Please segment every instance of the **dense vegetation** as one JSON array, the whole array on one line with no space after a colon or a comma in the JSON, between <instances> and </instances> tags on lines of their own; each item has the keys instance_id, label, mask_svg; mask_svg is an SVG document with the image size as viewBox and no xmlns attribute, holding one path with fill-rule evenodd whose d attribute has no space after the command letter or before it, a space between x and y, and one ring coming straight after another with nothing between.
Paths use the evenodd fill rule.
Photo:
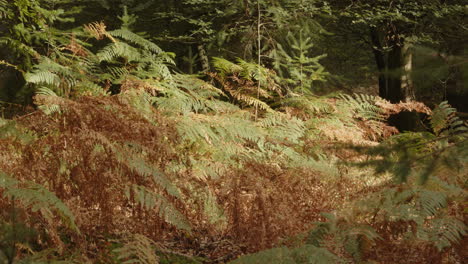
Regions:
<instances>
[{"instance_id":1,"label":"dense vegetation","mask_svg":"<svg viewBox=\"0 0 468 264\"><path fill-rule=\"evenodd\" d=\"M467 78L466 17L467 7L465 1L413 0L324 1L308 0L168 0L0 0L0 241L0 263L32 263L463 263L467 258L467 191L468 131L466 121Z\"/></svg>"}]
</instances>

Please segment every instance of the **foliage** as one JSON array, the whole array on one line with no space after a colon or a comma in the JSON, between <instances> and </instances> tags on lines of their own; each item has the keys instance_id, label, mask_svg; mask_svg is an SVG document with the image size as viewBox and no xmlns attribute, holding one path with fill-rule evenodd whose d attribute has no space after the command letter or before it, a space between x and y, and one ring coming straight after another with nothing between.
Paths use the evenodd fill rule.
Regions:
<instances>
[{"instance_id":1,"label":"foliage","mask_svg":"<svg viewBox=\"0 0 468 264\"><path fill-rule=\"evenodd\" d=\"M155 264L159 264L159 258L156 254L155 249L155 242L142 235L134 234L136 235L127 235L122 238L121 242L123 246L114 250L114 252L118 254L118 259L127 263Z\"/></svg>"},{"instance_id":2,"label":"foliage","mask_svg":"<svg viewBox=\"0 0 468 264\"><path fill-rule=\"evenodd\" d=\"M340 263L340 259L338 257L323 249L315 247L311 245L308 245L298 248L289 249L284 247L271 249L260 252L253 255L245 256L229 263L233 264L250 263L259 263L257 264L266 263L298 263L296 264L305 263L311 263L309 264L318 263Z\"/></svg>"},{"instance_id":3,"label":"foliage","mask_svg":"<svg viewBox=\"0 0 468 264\"><path fill-rule=\"evenodd\" d=\"M54 23L72 21L72 18L62 9L54 9L53 1L46 1L15 0L13 1L0 1L0 11L2 36L0 39L0 45L8 50L14 56L9 56L10 62L21 70L25 71L30 69L35 59L38 59L42 55L59 48L64 42L66 38L63 32L53 27Z\"/></svg>"},{"instance_id":4,"label":"foliage","mask_svg":"<svg viewBox=\"0 0 468 264\"><path fill-rule=\"evenodd\" d=\"M278 47L274 54L277 56L275 68L281 73L284 80L293 87L295 91L299 91L303 94L307 91L313 91L313 81L324 81L326 74L324 71L324 67L318 61L327 55L322 55L314 57L310 57L310 52L314 45L311 37L307 37L310 35L310 30L300 29L296 37L292 32L288 32L285 38L286 46L292 50L288 52L281 44L277 43Z\"/></svg>"},{"instance_id":5,"label":"foliage","mask_svg":"<svg viewBox=\"0 0 468 264\"><path fill-rule=\"evenodd\" d=\"M253 63L249 63L243 60L239 59L237 64L231 62L221 58L214 58L213 63L219 74L213 74L211 75L215 80L219 82L225 92L230 95L230 97L237 101L242 105L257 107L263 110L270 110L269 105L260 99L271 99L274 95L281 96L282 94L281 89L277 83L275 74L269 70Z\"/></svg>"},{"instance_id":6,"label":"foliage","mask_svg":"<svg viewBox=\"0 0 468 264\"><path fill-rule=\"evenodd\" d=\"M438 5L431 2L427 10L418 11L422 2L395 2L395 7L384 1L354 3L348 7L317 1L193 1L124 1L0 0L0 43L13 55L0 58L1 69L13 71L26 82L25 90L34 90L34 109L11 120L0 120L0 262L39 263L58 261L77 263L163 263L171 262L207 263L328 263L401 262L402 257L409 262L457 263L463 260L467 232L465 215L467 138L466 124L446 101L432 110L422 103L410 100L400 102L372 95L335 93L324 96L317 95L321 85L333 75L321 65L325 59L322 38L330 34L318 23L334 19L332 11L341 10L340 21L355 19L356 29L404 27L418 31L416 19L425 19L424 13ZM428 131L400 133L388 120L404 111L428 115ZM405 39L382 38L381 47L372 47L395 59L389 50L409 41L406 31L378 31ZM187 75L176 64L175 54L164 50L176 51L194 65L200 59L203 74ZM101 10L124 11L120 17L110 17ZM433 16L461 11L455 7ZM205 65L212 54L212 71ZM191 74L201 68L189 64Z\"/></svg>"}]
</instances>

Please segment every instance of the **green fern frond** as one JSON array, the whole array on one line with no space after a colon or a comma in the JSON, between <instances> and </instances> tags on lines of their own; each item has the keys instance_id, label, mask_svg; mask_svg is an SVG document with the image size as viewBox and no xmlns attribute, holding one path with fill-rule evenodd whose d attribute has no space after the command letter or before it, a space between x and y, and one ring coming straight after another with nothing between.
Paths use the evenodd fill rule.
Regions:
<instances>
[{"instance_id":1,"label":"green fern frond","mask_svg":"<svg viewBox=\"0 0 468 264\"><path fill-rule=\"evenodd\" d=\"M322 247L323 245L324 238L330 233L334 233L336 230L336 216L332 214L326 213L324 213L320 214L328 220L327 222L317 222L315 223L315 227L310 231L307 237L307 243L317 247Z\"/></svg>"},{"instance_id":2,"label":"green fern frond","mask_svg":"<svg viewBox=\"0 0 468 264\"><path fill-rule=\"evenodd\" d=\"M31 131L25 129L20 126L14 121L0 118L0 139L11 139L11 140L20 142L23 144L28 144L36 140L36 136L35 135L31 133Z\"/></svg>"},{"instance_id":3,"label":"green fern frond","mask_svg":"<svg viewBox=\"0 0 468 264\"><path fill-rule=\"evenodd\" d=\"M213 65L218 71L222 76L223 76L240 73L243 69L242 67L230 61L223 58L215 57L213 57L212 61Z\"/></svg>"},{"instance_id":4,"label":"green fern frond","mask_svg":"<svg viewBox=\"0 0 468 264\"><path fill-rule=\"evenodd\" d=\"M0 0L0 19L4 19L8 16L12 14L11 13L9 9L8 8L8 4L7 0Z\"/></svg>"},{"instance_id":5,"label":"green fern frond","mask_svg":"<svg viewBox=\"0 0 468 264\"><path fill-rule=\"evenodd\" d=\"M245 94L240 90L232 90L234 91L230 91L231 95L237 100L244 104L245 104L249 106L257 107L263 110L271 110L270 106L261 100L249 95Z\"/></svg>"},{"instance_id":6,"label":"green fern frond","mask_svg":"<svg viewBox=\"0 0 468 264\"><path fill-rule=\"evenodd\" d=\"M49 191L41 185L31 182L21 182L0 171L0 187L3 191L3 197L12 200L19 200L24 206L28 208L33 212L39 211L44 218L48 219L48 221L52 223L53 214L51 210L53 210L59 215L66 226L78 233L80 232L75 223L75 218L73 214L67 206L53 193Z\"/></svg>"},{"instance_id":7,"label":"green fern frond","mask_svg":"<svg viewBox=\"0 0 468 264\"><path fill-rule=\"evenodd\" d=\"M287 98L282 99L278 104L278 106L289 107L293 107L302 110L307 114L311 115L332 113L335 110L332 105L322 98L313 96L299 96L291 96Z\"/></svg>"},{"instance_id":8,"label":"green fern frond","mask_svg":"<svg viewBox=\"0 0 468 264\"><path fill-rule=\"evenodd\" d=\"M433 111L433 115L431 117L431 125L435 133L437 134L442 130L450 125L449 120L451 116L455 115L456 111L456 110L449 105L447 101L445 101L440 103L438 107Z\"/></svg>"},{"instance_id":9,"label":"green fern frond","mask_svg":"<svg viewBox=\"0 0 468 264\"><path fill-rule=\"evenodd\" d=\"M133 47L128 44L121 42L117 42L115 43L110 43L96 54L100 62L101 62L105 61L110 62L117 58L121 57L125 58L130 61L138 61L142 59L141 53L140 53L138 49Z\"/></svg>"},{"instance_id":10,"label":"green fern frond","mask_svg":"<svg viewBox=\"0 0 468 264\"><path fill-rule=\"evenodd\" d=\"M265 250L257 253L241 257L233 261L229 262L229 264L268 264L272 263L305 264L311 264L344 263L344 261L337 256L327 250L323 248L319 248L311 245L306 245L296 248L292 248L282 247Z\"/></svg>"},{"instance_id":11,"label":"green fern frond","mask_svg":"<svg viewBox=\"0 0 468 264\"><path fill-rule=\"evenodd\" d=\"M195 115L192 115L192 118L188 117L181 119L178 126L181 135L190 142L196 142L200 140L206 141L210 144L217 144L226 141L230 141L243 142L243 140L249 140L254 142L260 139L261 131L255 124L242 118L236 118L233 116L229 118L225 118L221 116Z\"/></svg>"},{"instance_id":12,"label":"green fern frond","mask_svg":"<svg viewBox=\"0 0 468 264\"><path fill-rule=\"evenodd\" d=\"M453 217L448 217L440 219L435 219L431 222L431 226L429 230L425 229L429 234L429 241L433 242L438 249L440 250L458 243L462 240L463 237L467 235L467 226L461 221Z\"/></svg>"},{"instance_id":13,"label":"green fern frond","mask_svg":"<svg viewBox=\"0 0 468 264\"><path fill-rule=\"evenodd\" d=\"M56 87L60 84L61 80L59 76L56 74L49 71L34 71L36 72L27 73L25 76L25 80L30 83L39 84L43 84L50 85Z\"/></svg>"},{"instance_id":14,"label":"green fern frond","mask_svg":"<svg viewBox=\"0 0 468 264\"><path fill-rule=\"evenodd\" d=\"M125 76L130 74L130 71L127 69L123 67L119 66L106 66L104 70L110 74L112 78L117 80L119 79L123 79L124 77Z\"/></svg>"},{"instance_id":15,"label":"green fern frond","mask_svg":"<svg viewBox=\"0 0 468 264\"><path fill-rule=\"evenodd\" d=\"M139 46L144 49L148 50L157 54L162 53L163 53L162 49L157 45L154 43L127 29L123 28L107 32L111 35L122 39L135 44Z\"/></svg>"},{"instance_id":16,"label":"green fern frond","mask_svg":"<svg viewBox=\"0 0 468 264\"><path fill-rule=\"evenodd\" d=\"M173 82L167 83L161 83L157 84L163 89L160 91L165 97L159 97L154 100L157 102L157 107L163 110L176 113L188 114L189 112L202 113L214 112L218 113L229 112L234 112L240 110L236 106L222 101L218 98L225 95L223 91L201 80L191 76L177 75L173 75Z\"/></svg>"},{"instance_id":17,"label":"green fern frond","mask_svg":"<svg viewBox=\"0 0 468 264\"><path fill-rule=\"evenodd\" d=\"M445 194L443 192L426 190L423 189L417 192L417 196L416 198L421 210L421 214L425 217L430 217L436 215L440 209L445 208L447 205L447 198Z\"/></svg>"},{"instance_id":18,"label":"green fern frond","mask_svg":"<svg viewBox=\"0 0 468 264\"><path fill-rule=\"evenodd\" d=\"M0 43L2 46L6 46L12 49L15 53L20 54L26 54L34 58L40 58L41 56L38 51L37 51L32 47L18 40L9 38L1 37L0 38Z\"/></svg>"},{"instance_id":19,"label":"green fern frond","mask_svg":"<svg viewBox=\"0 0 468 264\"><path fill-rule=\"evenodd\" d=\"M57 104L42 104L37 107L45 113L45 114L50 115L56 113L60 113L61 111L61 109L59 105ZM58 97L56 93L50 89L46 87L41 87L37 89L36 94L39 95L47 96L52 97Z\"/></svg>"},{"instance_id":20,"label":"green fern frond","mask_svg":"<svg viewBox=\"0 0 468 264\"><path fill-rule=\"evenodd\" d=\"M431 125L436 135L438 135L447 128L448 132L452 134L463 134L468 133L468 129L466 125L456 114L457 113L456 109L450 106L447 101L441 103L434 110L431 116Z\"/></svg>"},{"instance_id":21,"label":"green fern frond","mask_svg":"<svg viewBox=\"0 0 468 264\"><path fill-rule=\"evenodd\" d=\"M133 184L135 185L128 186L125 192L128 199L131 199L133 196L134 201L141 205L144 209L151 210L156 209L161 218L163 218L166 222L171 224L178 228L178 229L190 231L191 228L186 219L171 202L167 200L164 196L150 190L146 187Z\"/></svg>"},{"instance_id":22,"label":"green fern frond","mask_svg":"<svg viewBox=\"0 0 468 264\"><path fill-rule=\"evenodd\" d=\"M116 241L123 245L113 250L117 254L117 258L123 263L146 264L156 264L160 263L159 258L156 253L157 248L157 244L152 240L143 235L137 234L125 234L122 238Z\"/></svg>"},{"instance_id":23,"label":"green fern frond","mask_svg":"<svg viewBox=\"0 0 468 264\"><path fill-rule=\"evenodd\" d=\"M286 117L284 114L272 112L266 114L265 117L260 120L260 124L266 129L270 137L280 140L283 140L299 144L301 139L306 131L305 125L303 121L294 117Z\"/></svg>"},{"instance_id":24,"label":"green fern frond","mask_svg":"<svg viewBox=\"0 0 468 264\"><path fill-rule=\"evenodd\" d=\"M165 176L163 172L158 169L151 166L141 157L140 157L135 153L129 152L129 150L120 150L115 149L115 154L119 162L126 165L131 169L140 175L152 178L155 183L162 187L171 195L175 197L180 197L180 192L178 188Z\"/></svg>"},{"instance_id":25,"label":"green fern frond","mask_svg":"<svg viewBox=\"0 0 468 264\"><path fill-rule=\"evenodd\" d=\"M363 118L367 120L372 120L381 121L385 119L383 113L385 112L381 108L375 105L375 102L380 99L379 97L366 94L355 94L352 96L346 94L342 94L338 96L342 101L351 106L353 110L358 117Z\"/></svg>"},{"instance_id":26,"label":"green fern frond","mask_svg":"<svg viewBox=\"0 0 468 264\"><path fill-rule=\"evenodd\" d=\"M93 82L84 80L86 81L78 82L75 88L78 95L89 96L104 96L109 95L109 92L99 85Z\"/></svg>"}]
</instances>

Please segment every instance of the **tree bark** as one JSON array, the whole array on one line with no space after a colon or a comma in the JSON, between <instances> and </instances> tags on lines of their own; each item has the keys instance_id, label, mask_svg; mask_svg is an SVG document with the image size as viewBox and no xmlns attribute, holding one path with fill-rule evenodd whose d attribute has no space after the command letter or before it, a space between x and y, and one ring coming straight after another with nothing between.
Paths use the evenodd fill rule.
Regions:
<instances>
[{"instance_id":1,"label":"tree bark","mask_svg":"<svg viewBox=\"0 0 468 264\"><path fill-rule=\"evenodd\" d=\"M384 46L381 39L384 33L375 28L371 28L370 35L373 47L372 48L377 68L379 71L379 96L393 103L405 102L415 99L414 92L414 87L411 79L412 63L412 53L409 45L402 40L399 42L390 43L391 49L384 52ZM419 122L419 118L417 113L403 112L390 118L389 121L392 125L396 126L400 131L415 130Z\"/></svg>"},{"instance_id":2,"label":"tree bark","mask_svg":"<svg viewBox=\"0 0 468 264\"><path fill-rule=\"evenodd\" d=\"M397 103L403 100L402 93L401 88L402 90L402 69L403 65L402 60L402 50L400 46L394 45L392 49L388 52L387 63L387 71L386 75L387 81L386 80L387 85L386 89L387 93L382 97L388 100L392 103Z\"/></svg>"},{"instance_id":3,"label":"tree bark","mask_svg":"<svg viewBox=\"0 0 468 264\"><path fill-rule=\"evenodd\" d=\"M372 44L372 49L376 63L379 74L378 78L379 86L379 94L383 99L387 93L386 74L386 59L380 39L378 31L374 28L370 28L370 33Z\"/></svg>"},{"instance_id":4,"label":"tree bark","mask_svg":"<svg viewBox=\"0 0 468 264\"><path fill-rule=\"evenodd\" d=\"M402 48L402 54L403 66L402 64L403 70L401 80L403 101L409 101L414 100L416 99L413 82L411 77L413 60L413 53L411 47L411 45L407 44L405 44Z\"/></svg>"},{"instance_id":5,"label":"tree bark","mask_svg":"<svg viewBox=\"0 0 468 264\"><path fill-rule=\"evenodd\" d=\"M203 44L200 44L197 46L198 50L199 57L201 64L203 73L204 72L209 72L210 70L209 60L207 55L206 52L205 48Z\"/></svg>"}]
</instances>

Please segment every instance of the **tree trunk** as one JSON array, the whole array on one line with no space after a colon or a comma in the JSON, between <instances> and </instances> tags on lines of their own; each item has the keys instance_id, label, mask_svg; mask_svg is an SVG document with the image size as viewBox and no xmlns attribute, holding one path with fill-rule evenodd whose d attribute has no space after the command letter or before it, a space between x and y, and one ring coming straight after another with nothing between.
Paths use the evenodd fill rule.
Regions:
<instances>
[{"instance_id":1,"label":"tree trunk","mask_svg":"<svg viewBox=\"0 0 468 264\"><path fill-rule=\"evenodd\" d=\"M411 46L412 45L406 44L402 47L402 51L403 69L401 78L402 92L403 101L409 101L414 100L416 99L413 82L411 76L413 60L413 55L411 47Z\"/></svg>"},{"instance_id":2,"label":"tree trunk","mask_svg":"<svg viewBox=\"0 0 468 264\"><path fill-rule=\"evenodd\" d=\"M402 61L400 79L401 79L400 84L400 95L401 101L406 102L411 101L416 99L414 87L411 76L413 55L411 47L409 44L405 43L401 48L401 59ZM396 116L397 117L396 124L397 128L401 131L407 131L424 130L421 126L420 117L418 113L414 112L403 112Z\"/></svg>"},{"instance_id":3,"label":"tree trunk","mask_svg":"<svg viewBox=\"0 0 468 264\"><path fill-rule=\"evenodd\" d=\"M414 87L411 79L412 61L412 53L410 47L407 43L392 43L392 48L388 51L384 51L384 46L381 40L383 33L378 31L376 28L371 28L370 34L373 47L372 47L377 67L379 71L379 96L393 103L406 102L414 99ZM419 122L419 117L417 113L403 112L390 118L389 122L401 131L414 130Z\"/></svg>"},{"instance_id":4,"label":"tree trunk","mask_svg":"<svg viewBox=\"0 0 468 264\"><path fill-rule=\"evenodd\" d=\"M205 48L203 44L199 44L197 47L198 49L198 53L202 68L202 71L205 72L209 72L210 70L209 60L207 55L206 52Z\"/></svg>"},{"instance_id":5,"label":"tree trunk","mask_svg":"<svg viewBox=\"0 0 468 264\"><path fill-rule=\"evenodd\" d=\"M377 67L377 68L379 72L378 80L379 84L379 94L383 99L385 94L387 94L386 73L387 66L386 65L386 59L381 42L378 31L374 28L370 28L370 34L372 42L373 47L372 48Z\"/></svg>"},{"instance_id":6,"label":"tree trunk","mask_svg":"<svg viewBox=\"0 0 468 264\"><path fill-rule=\"evenodd\" d=\"M388 100L392 103L397 103L403 101L402 90L402 70L403 66L402 57L402 50L400 46L394 45L392 49L388 53L387 57L387 61L386 84L387 82L386 93L382 97Z\"/></svg>"}]
</instances>

